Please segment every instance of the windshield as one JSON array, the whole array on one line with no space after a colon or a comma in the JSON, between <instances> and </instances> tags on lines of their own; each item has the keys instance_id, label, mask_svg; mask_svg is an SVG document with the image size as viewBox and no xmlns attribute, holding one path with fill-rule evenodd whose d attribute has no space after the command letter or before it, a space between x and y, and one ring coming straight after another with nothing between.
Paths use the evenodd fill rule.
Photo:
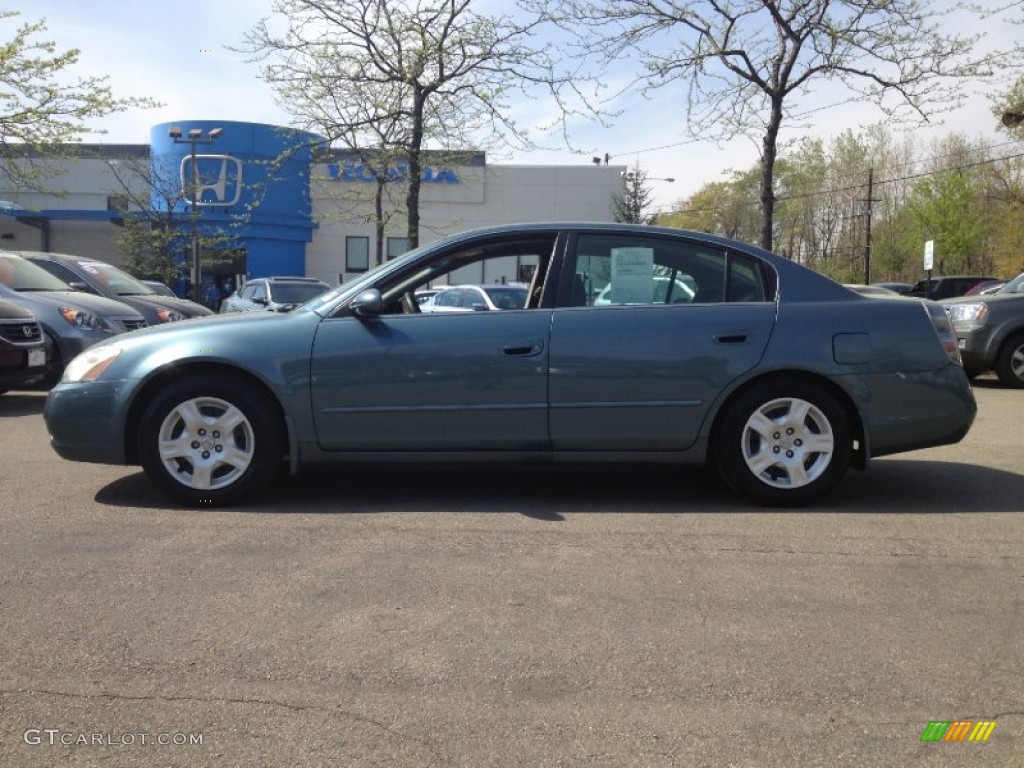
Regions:
<instances>
[{"instance_id":1,"label":"windshield","mask_svg":"<svg viewBox=\"0 0 1024 768\"><path fill-rule=\"evenodd\" d=\"M1024 273L1023 273L1012 280L1008 282L996 292L1000 294L1015 294L1024 293Z\"/></svg>"},{"instance_id":2,"label":"windshield","mask_svg":"<svg viewBox=\"0 0 1024 768\"><path fill-rule=\"evenodd\" d=\"M77 262L79 267L87 272L101 285L122 296L141 295L155 295L155 291L126 273L111 265L101 262Z\"/></svg>"},{"instance_id":3,"label":"windshield","mask_svg":"<svg viewBox=\"0 0 1024 768\"><path fill-rule=\"evenodd\" d=\"M71 286L40 267L18 256L11 254L0 254L0 282L12 289L19 292L40 291L72 291Z\"/></svg>"},{"instance_id":4,"label":"windshield","mask_svg":"<svg viewBox=\"0 0 1024 768\"><path fill-rule=\"evenodd\" d=\"M272 301L283 304L297 304L304 303L328 290L328 286L320 283L270 283Z\"/></svg>"}]
</instances>

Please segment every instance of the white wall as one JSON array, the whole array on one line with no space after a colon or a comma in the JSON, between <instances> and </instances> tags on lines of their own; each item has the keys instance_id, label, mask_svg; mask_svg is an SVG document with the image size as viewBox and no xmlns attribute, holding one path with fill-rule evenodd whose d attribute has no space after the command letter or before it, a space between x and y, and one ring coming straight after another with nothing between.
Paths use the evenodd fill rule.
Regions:
<instances>
[{"instance_id":1,"label":"white wall","mask_svg":"<svg viewBox=\"0 0 1024 768\"><path fill-rule=\"evenodd\" d=\"M496 166L455 168L460 183L424 183L421 188L421 216L420 243L425 244L457 232L480 227L527 222L556 221L613 221L613 195L623 192L622 176L626 166L598 166L581 163L577 166ZM375 231L372 218L372 198L377 185L366 182L330 180L325 165L314 168L312 191L314 217L319 225L312 243L307 246L306 272L335 286L341 273L350 280L356 273L345 273L345 245L347 236L369 237L372 265L375 252ZM399 216L386 227L386 237L405 237L406 220ZM385 190L399 198L405 194L404 185L393 185ZM397 200L385 204L385 211L404 207Z\"/></svg>"}]
</instances>

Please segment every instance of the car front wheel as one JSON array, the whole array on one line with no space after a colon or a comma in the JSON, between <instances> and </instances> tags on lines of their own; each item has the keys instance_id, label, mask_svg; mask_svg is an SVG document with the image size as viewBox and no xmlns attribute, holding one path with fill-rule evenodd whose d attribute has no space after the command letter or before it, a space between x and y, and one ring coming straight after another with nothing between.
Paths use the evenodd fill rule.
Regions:
<instances>
[{"instance_id":1,"label":"car front wheel","mask_svg":"<svg viewBox=\"0 0 1024 768\"><path fill-rule=\"evenodd\" d=\"M724 477L736 490L760 504L771 506L798 506L820 499L840 482L850 464L851 434L844 409L835 398L819 386L803 382L776 381L759 384L739 396L722 419L715 444L719 467Z\"/></svg>"},{"instance_id":2,"label":"car front wheel","mask_svg":"<svg viewBox=\"0 0 1024 768\"><path fill-rule=\"evenodd\" d=\"M1000 383L1007 387L1024 388L1024 334L1018 334L1007 341L1000 352L996 362L995 369Z\"/></svg>"},{"instance_id":3,"label":"car front wheel","mask_svg":"<svg viewBox=\"0 0 1024 768\"><path fill-rule=\"evenodd\" d=\"M285 442L276 402L246 381L223 375L207 375L173 382L153 399L143 413L139 434L139 455L142 466L148 477L167 495L190 506L219 506L252 494L266 486L278 469Z\"/></svg>"}]
</instances>

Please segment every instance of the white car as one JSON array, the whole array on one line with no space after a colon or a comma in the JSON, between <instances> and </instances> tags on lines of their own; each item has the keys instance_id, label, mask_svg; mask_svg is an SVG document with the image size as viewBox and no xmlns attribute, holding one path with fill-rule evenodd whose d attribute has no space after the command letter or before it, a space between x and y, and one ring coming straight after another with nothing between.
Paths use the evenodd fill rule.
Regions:
<instances>
[{"instance_id":1,"label":"white car","mask_svg":"<svg viewBox=\"0 0 1024 768\"><path fill-rule=\"evenodd\" d=\"M492 284L483 286L469 285L455 286L439 292L427 303L421 306L423 312L457 312L511 309L524 309L529 290L524 286L515 284Z\"/></svg>"}]
</instances>

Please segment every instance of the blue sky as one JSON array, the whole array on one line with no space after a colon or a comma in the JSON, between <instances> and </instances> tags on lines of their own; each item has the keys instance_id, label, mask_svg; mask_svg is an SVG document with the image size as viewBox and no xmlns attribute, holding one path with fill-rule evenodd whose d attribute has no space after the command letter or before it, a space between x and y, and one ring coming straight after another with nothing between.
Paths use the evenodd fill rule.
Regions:
<instances>
[{"instance_id":1,"label":"blue sky","mask_svg":"<svg viewBox=\"0 0 1024 768\"><path fill-rule=\"evenodd\" d=\"M22 22L46 18L49 38L62 50L73 47L81 49L78 75L109 75L111 87L120 95L146 95L164 103L163 107L111 116L96 127L106 129L106 134L89 136L86 140L110 143L148 143L150 127L159 123L189 119L234 120L289 125L290 116L276 104L270 88L259 79L259 68L227 48L242 44L243 35L262 16L270 14L273 0L192 0L174 3L149 0L13 0L4 6L20 12ZM489 156L490 163L543 164L591 163L591 156L611 155L613 164L632 165L637 162L653 179L673 177L676 182L650 181L658 205L666 206L731 170L747 168L757 162L757 143L741 138L723 146L693 140L683 132L683 92L662 91L655 99L631 98L619 105L624 111L610 126L581 122L574 124L571 137L580 154L561 148ZM922 135L922 139L958 130L972 137L995 135L988 99L980 93L972 95L965 107L946 117L946 124ZM821 111L807 132L827 137L877 121L882 116L865 107ZM516 121L525 125L548 110L535 100L524 99L512 105ZM557 147L560 139L551 136L543 143ZM6 20L5 40L14 22ZM501 8L502 0L492 0L491 5Z\"/></svg>"}]
</instances>

